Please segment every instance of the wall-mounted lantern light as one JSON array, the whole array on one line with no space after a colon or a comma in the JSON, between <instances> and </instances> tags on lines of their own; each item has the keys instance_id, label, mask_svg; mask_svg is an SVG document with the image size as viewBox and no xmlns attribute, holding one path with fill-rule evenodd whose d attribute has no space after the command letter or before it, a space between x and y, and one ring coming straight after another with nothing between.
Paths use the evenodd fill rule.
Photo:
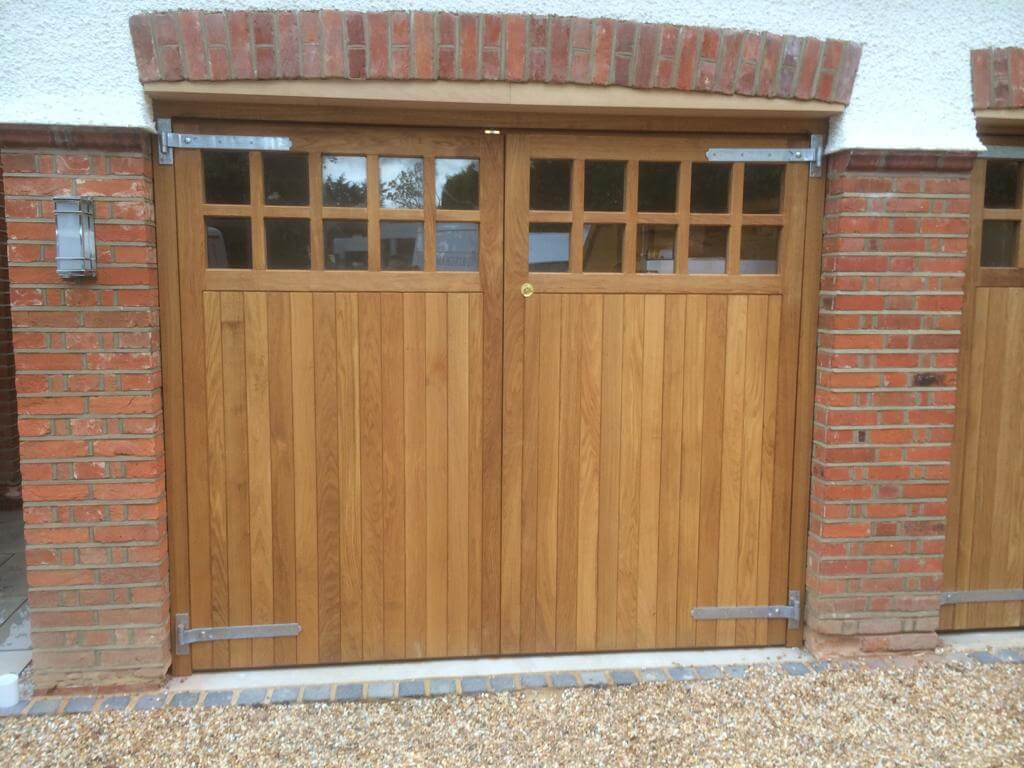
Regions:
<instances>
[{"instance_id":1,"label":"wall-mounted lantern light","mask_svg":"<svg viewBox=\"0 0 1024 768\"><path fill-rule=\"evenodd\" d=\"M94 201L90 198L76 196L54 197L56 226L56 265L58 277L67 278L93 277L96 273L96 251L94 230L95 210Z\"/></svg>"}]
</instances>

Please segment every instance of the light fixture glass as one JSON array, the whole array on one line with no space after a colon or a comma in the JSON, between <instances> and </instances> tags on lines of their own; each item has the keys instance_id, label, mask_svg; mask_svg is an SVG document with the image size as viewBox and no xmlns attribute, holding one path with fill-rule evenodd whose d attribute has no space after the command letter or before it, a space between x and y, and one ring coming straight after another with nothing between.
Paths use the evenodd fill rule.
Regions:
<instances>
[{"instance_id":1,"label":"light fixture glass","mask_svg":"<svg viewBox=\"0 0 1024 768\"><path fill-rule=\"evenodd\" d=\"M94 228L95 214L94 201L90 198L76 196L54 197L56 228L56 265L58 277L67 278L93 277L96 273L96 252Z\"/></svg>"}]
</instances>

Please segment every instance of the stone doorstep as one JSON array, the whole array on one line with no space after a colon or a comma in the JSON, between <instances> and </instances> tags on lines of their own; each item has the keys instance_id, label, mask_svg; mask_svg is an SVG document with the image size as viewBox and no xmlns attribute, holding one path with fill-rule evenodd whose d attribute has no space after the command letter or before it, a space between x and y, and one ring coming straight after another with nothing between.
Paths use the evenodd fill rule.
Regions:
<instances>
[{"instance_id":1,"label":"stone doorstep","mask_svg":"<svg viewBox=\"0 0 1024 768\"><path fill-rule=\"evenodd\" d=\"M708 680L743 679L753 667L774 669L779 673L797 677L812 677L831 668L896 669L910 666L908 657L893 657L861 660L797 662L793 661L701 666L682 666L604 671L525 673L484 676L421 678L382 682L327 684L181 692L115 693L107 695L71 695L64 697L36 697L0 711L0 716L72 715L100 712L141 712L155 709L238 706L275 706L293 704L323 704L341 702L373 702L452 695L474 695L545 689L555 691L571 688L619 687L640 684L698 684ZM942 664L973 667L995 664L1024 664L1024 648L928 655L915 660L921 664Z\"/></svg>"}]
</instances>

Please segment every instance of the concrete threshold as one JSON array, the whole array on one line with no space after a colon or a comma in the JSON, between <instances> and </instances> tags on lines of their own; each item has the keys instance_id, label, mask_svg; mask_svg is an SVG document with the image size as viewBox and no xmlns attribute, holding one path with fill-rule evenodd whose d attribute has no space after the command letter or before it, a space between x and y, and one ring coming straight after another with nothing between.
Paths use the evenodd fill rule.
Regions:
<instances>
[{"instance_id":1,"label":"concrete threshold","mask_svg":"<svg viewBox=\"0 0 1024 768\"><path fill-rule=\"evenodd\" d=\"M1024 647L1024 630L1008 629L1004 630L978 631L947 633L941 635L943 643L946 647L962 651L973 651Z\"/></svg>"},{"instance_id":2,"label":"concrete threshold","mask_svg":"<svg viewBox=\"0 0 1024 768\"><path fill-rule=\"evenodd\" d=\"M271 688L283 686L310 686L376 682L538 673L632 670L688 666L694 667L762 664L784 662L811 662L814 658L801 648L745 648L687 651L659 651L432 660L427 661L370 663L328 666L293 667L273 669L198 673L185 677L171 677L166 684L167 693L250 688Z\"/></svg>"}]
</instances>

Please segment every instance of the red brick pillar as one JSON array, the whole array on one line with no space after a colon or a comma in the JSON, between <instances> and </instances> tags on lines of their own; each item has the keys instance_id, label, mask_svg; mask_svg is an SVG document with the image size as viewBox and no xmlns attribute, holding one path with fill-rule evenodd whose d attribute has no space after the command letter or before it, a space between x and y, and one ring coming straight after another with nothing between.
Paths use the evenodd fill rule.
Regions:
<instances>
[{"instance_id":1,"label":"red brick pillar","mask_svg":"<svg viewBox=\"0 0 1024 768\"><path fill-rule=\"evenodd\" d=\"M17 498L20 493L20 471L18 445L17 411L14 378L14 358L11 328L11 320L7 244L2 161L0 161L0 505Z\"/></svg>"},{"instance_id":2,"label":"red brick pillar","mask_svg":"<svg viewBox=\"0 0 1024 768\"><path fill-rule=\"evenodd\" d=\"M168 556L167 552L152 172L148 138L144 133L55 129L0 130L7 196L9 250L35 684L40 688L148 684L162 679L169 662ZM52 196L71 194L95 196L99 269L96 279L67 281L56 277Z\"/></svg>"},{"instance_id":3,"label":"red brick pillar","mask_svg":"<svg viewBox=\"0 0 1024 768\"><path fill-rule=\"evenodd\" d=\"M807 582L808 645L823 652L839 647L865 652L935 647L937 639L946 511L949 499L958 358L969 223L969 178L972 155L851 151L830 157L824 234Z\"/></svg>"}]
</instances>

